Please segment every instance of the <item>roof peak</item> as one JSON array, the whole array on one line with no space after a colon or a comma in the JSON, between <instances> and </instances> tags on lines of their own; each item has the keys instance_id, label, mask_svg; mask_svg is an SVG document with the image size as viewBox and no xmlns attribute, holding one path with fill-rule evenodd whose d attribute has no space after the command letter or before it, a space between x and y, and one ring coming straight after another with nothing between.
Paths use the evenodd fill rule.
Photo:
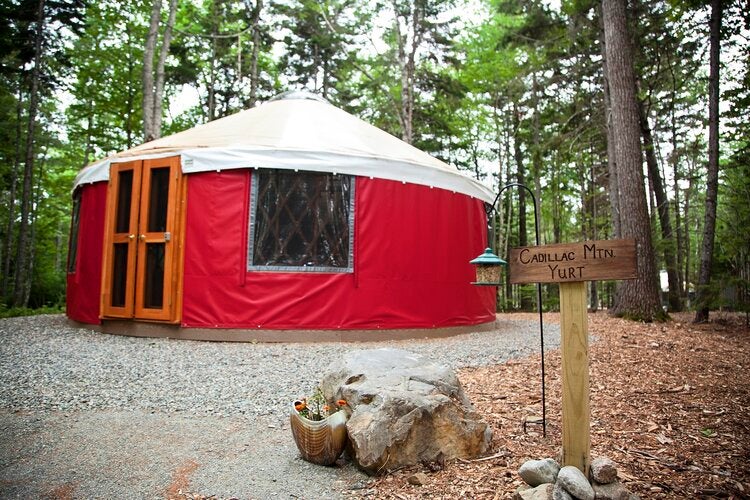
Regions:
<instances>
[{"instance_id":1,"label":"roof peak","mask_svg":"<svg viewBox=\"0 0 750 500\"><path fill-rule=\"evenodd\" d=\"M266 101L269 102L284 100L291 100L295 99L300 100L312 100L320 102L327 104L330 104L330 102L324 98L312 92L301 90L289 90L276 95Z\"/></svg>"}]
</instances>

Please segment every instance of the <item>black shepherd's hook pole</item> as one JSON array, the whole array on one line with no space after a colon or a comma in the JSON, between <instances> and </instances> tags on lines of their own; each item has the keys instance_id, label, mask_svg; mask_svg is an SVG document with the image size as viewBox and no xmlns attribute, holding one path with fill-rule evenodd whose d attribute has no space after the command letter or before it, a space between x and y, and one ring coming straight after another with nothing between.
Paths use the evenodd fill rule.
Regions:
<instances>
[{"instance_id":1,"label":"black shepherd's hook pole","mask_svg":"<svg viewBox=\"0 0 750 500\"><path fill-rule=\"evenodd\" d=\"M544 340L543 318L542 305L542 292L541 283L537 283L537 306L539 315L540 331L541 357L541 372L542 394L542 414L543 436L546 437L546 409L545 386ZM512 187L518 187L526 190L531 195L534 207L536 245L540 246L539 225L539 218L536 198L532 190L524 184L518 183L509 183L500 189L488 213L489 216L495 209L495 207L504 191Z\"/></svg>"}]
</instances>

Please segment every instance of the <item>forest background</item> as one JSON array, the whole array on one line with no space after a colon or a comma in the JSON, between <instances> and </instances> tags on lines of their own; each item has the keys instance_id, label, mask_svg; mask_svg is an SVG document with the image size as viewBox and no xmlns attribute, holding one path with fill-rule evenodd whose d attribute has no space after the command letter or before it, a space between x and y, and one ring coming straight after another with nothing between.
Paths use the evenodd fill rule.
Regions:
<instances>
[{"instance_id":1,"label":"forest background","mask_svg":"<svg viewBox=\"0 0 750 500\"><path fill-rule=\"evenodd\" d=\"M624 315L647 320L662 318L662 306L674 312L692 306L704 320L709 309L726 308L748 311L750 274L750 49L750 3L742 1L563 0L559 2L525 0L192 0L0 0L0 217L1 315L19 314L31 308L58 310L65 302L66 258L73 209L72 182L77 172L87 164L135 145L246 109L286 90L305 89L455 166L497 190L511 181L528 185L539 201L539 227L542 244L635 236L639 244L639 279L616 290L615 283L589 283L591 308L610 307ZM527 193L509 189L497 205L494 236L498 255L507 255L509 247L533 244L534 212ZM500 310L533 309L534 287L505 284L497 293ZM558 295L555 285L544 285L544 308L556 309ZM665 275L669 293L661 291L658 275Z\"/></svg>"}]
</instances>

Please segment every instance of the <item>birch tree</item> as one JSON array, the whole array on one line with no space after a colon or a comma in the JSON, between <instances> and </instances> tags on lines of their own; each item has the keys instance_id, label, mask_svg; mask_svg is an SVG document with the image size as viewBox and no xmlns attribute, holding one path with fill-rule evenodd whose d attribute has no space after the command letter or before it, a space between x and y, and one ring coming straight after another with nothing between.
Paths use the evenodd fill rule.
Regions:
<instances>
[{"instance_id":1,"label":"birch tree","mask_svg":"<svg viewBox=\"0 0 750 500\"><path fill-rule=\"evenodd\" d=\"M165 65L172 37L172 32L175 20L177 0L170 0L168 14L162 37L158 60L154 67L154 61L161 21L162 0L153 0L149 28L144 48L142 79L143 89L142 107L143 117L144 143L160 138L161 134L165 72Z\"/></svg>"},{"instance_id":2,"label":"birch tree","mask_svg":"<svg viewBox=\"0 0 750 500\"><path fill-rule=\"evenodd\" d=\"M717 207L719 160L719 87L720 65L720 50L722 7L722 0L711 0L710 35L709 104L709 138L708 165L705 208L705 218L703 240L701 248L699 277L697 291L697 307L694 322L706 322L709 318L709 287L711 279L711 269L713 260Z\"/></svg>"}]
</instances>

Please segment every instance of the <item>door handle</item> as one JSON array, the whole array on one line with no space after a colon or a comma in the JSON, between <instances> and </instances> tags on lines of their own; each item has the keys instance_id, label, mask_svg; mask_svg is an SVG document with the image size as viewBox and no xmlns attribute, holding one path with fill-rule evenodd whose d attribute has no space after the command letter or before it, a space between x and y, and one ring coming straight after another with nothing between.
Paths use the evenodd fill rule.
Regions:
<instances>
[{"instance_id":1,"label":"door handle","mask_svg":"<svg viewBox=\"0 0 750 500\"><path fill-rule=\"evenodd\" d=\"M145 234L141 234L139 237L139 238L141 241L145 241L146 237L146 235Z\"/></svg>"},{"instance_id":2,"label":"door handle","mask_svg":"<svg viewBox=\"0 0 750 500\"><path fill-rule=\"evenodd\" d=\"M135 239L135 234L129 234L128 239L131 240Z\"/></svg>"}]
</instances>

